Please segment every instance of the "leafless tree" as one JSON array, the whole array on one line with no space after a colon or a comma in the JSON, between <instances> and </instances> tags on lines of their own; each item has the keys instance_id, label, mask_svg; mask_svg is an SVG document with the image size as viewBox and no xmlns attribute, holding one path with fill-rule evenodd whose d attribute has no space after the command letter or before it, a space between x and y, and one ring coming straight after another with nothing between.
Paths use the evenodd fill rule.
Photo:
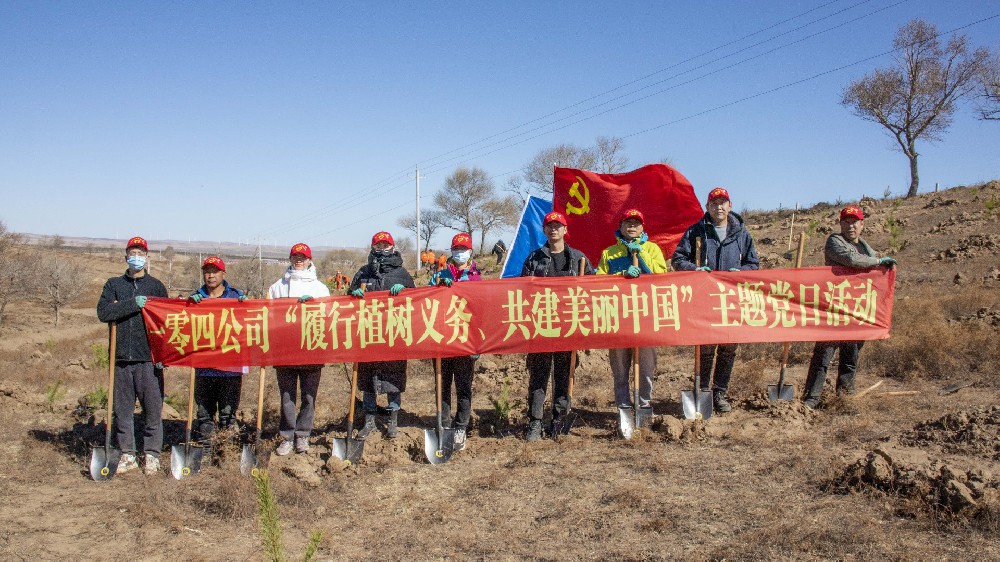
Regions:
<instances>
[{"instance_id":1,"label":"leafless tree","mask_svg":"<svg viewBox=\"0 0 1000 562\"><path fill-rule=\"evenodd\" d=\"M970 53L967 38L963 35L955 35L942 47L935 25L915 18L899 29L894 40L895 53L895 65L889 68L879 69L859 80L854 81L843 91L841 103L862 119L875 122L886 128L909 160L911 180L907 196L916 195L919 185L917 140L922 139L930 142L939 140L950 125L959 100L973 92L989 58L989 51L983 47Z\"/></svg>"},{"instance_id":2,"label":"leafless tree","mask_svg":"<svg viewBox=\"0 0 1000 562\"><path fill-rule=\"evenodd\" d=\"M984 69L980 77L980 82L979 95L977 98L977 109L980 119L985 120L996 120L1000 121L1000 52L989 61Z\"/></svg>"},{"instance_id":3,"label":"leafless tree","mask_svg":"<svg viewBox=\"0 0 1000 562\"><path fill-rule=\"evenodd\" d=\"M473 236L475 232L480 232L480 253L487 233L502 225L512 225L517 219L517 202L513 196L497 197L494 183L486 171L476 167L471 168L459 167L446 180L445 186L434 195L434 202L441 215L443 224L455 230L463 231ZM513 213L508 212L508 206L515 209Z\"/></svg>"},{"instance_id":4,"label":"leafless tree","mask_svg":"<svg viewBox=\"0 0 1000 562\"><path fill-rule=\"evenodd\" d=\"M489 233L505 227L517 224L521 207L514 196L492 198L473 212L473 219L474 227L480 232L480 254L486 250L486 238Z\"/></svg>"},{"instance_id":5,"label":"leafless tree","mask_svg":"<svg viewBox=\"0 0 1000 562\"><path fill-rule=\"evenodd\" d=\"M173 266L176 255L176 249L172 246L168 245L161 253L161 257L165 264L165 273L162 280L168 292L169 293L173 288L173 281L174 275Z\"/></svg>"},{"instance_id":6,"label":"leafless tree","mask_svg":"<svg viewBox=\"0 0 1000 562\"><path fill-rule=\"evenodd\" d=\"M596 163L596 158L594 150L590 148L581 148L571 144L561 144L556 146L543 149L538 152L526 166L524 174L524 181L528 187L528 193L552 194L553 189L553 166L566 167L581 169L593 169Z\"/></svg>"},{"instance_id":7,"label":"leafless tree","mask_svg":"<svg viewBox=\"0 0 1000 562\"><path fill-rule=\"evenodd\" d=\"M61 318L61 310L81 293L86 287L85 279L81 275L78 267L63 255L47 255L38 262L37 282L39 299L46 305L51 308L54 314L55 326L59 325Z\"/></svg>"},{"instance_id":8,"label":"leafless tree","mask_svg":"<svg viewBox=\"0 0 1000 562\"><path fill-rule=\"evenodd\" d=\"M30 294L33 288L30 283L33 276L30 271L33 263L28 254L22 250L24 239L22 235L9 231L4 223L0 220L0 324L2 324L6 308L13 300Z\"/></svg>"},{"instance_id":9,"label":"leafless tree","mask_svg":"<svg viewBox=\"0 0 1000 562\"><path fill-rule=\"evenodd\" d=\"M440 211L432 208L421 212L420 223L420 238L424 243L424 250L429 249L434 235L437 231L445 225L445 220L441 215ZM397 221L399 226L416 235L416 216L415 212L402 217Z\"/></svg>"},{"instance_id":10,"label":"leafless tree","mask_svg":"<svg viewBox=\"0 0 1000 562\"><path fill-rule=\"evenodd\" d=\"M596 140L596 144L593 151L596 160L594 170L601 173L615 174L627 171L628 165L628 159L624 154L624 140L619 137L613 137L599 136Z\"/></svg>"}]
</instances>

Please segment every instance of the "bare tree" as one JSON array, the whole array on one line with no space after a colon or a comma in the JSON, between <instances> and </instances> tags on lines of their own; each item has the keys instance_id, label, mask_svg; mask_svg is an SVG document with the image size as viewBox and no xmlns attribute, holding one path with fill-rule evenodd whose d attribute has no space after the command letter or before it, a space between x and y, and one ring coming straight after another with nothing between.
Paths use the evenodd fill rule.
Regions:
<instances>
[{"instance_id":1,"label":"bare tree","mask_svg":"<svg viewBox=\"0 0 1000 562\"><path fill-rule=\"evenodd\" d=\"M436 209L429 209L421 213L420 228L420 238L424 243L424 250L429 249L434 235L438 230L444 226L445 220L441 215L440 211ZM416 216L415 212L402 217L397 221L398 225L416 235Z\"/></svg>"},{"instance_id":2,"label":"bare tree","mask_svg":"<svg viewBox=\"0 0 1000 562\"><path fill-rule=\"evenodd\" d=\"M62 309L80 294L86 286L82 279L78 267L64 256L56 255L49 255L44 257L39 261L37 279L40 300L53 310L56 327L60 322Z\"/></svg>"},{"instance_id":3,"label":"bare tree","mask_svg":"<svg viewBox=\"0 0 1000 562\"><path fill-rule=\"evenodd\" d=\"M624 154L624 139L617 137L598 136L596 140L596 144L593 150L594 156L596 161L594 171L611 174L616 173L622 173L628 170L628 159Z\"/></svg>"},{"instance_id":4,"label":"bare tree","mask_svg":"<svg viewBox=\"0 0 1000 562\"><path fill-rule=\"evenodd\" d=\"M32 289L30 282L33 276L30 270L33 263L28 254L21 250L25 240L22 235L9 231L4 223L0 220L0 324L2 324L6 307L17 298L31 293Z\"/></svg>"},{"instance_id":5,"label":"bare tree","mask_svg":"<svg viewBox=\"0 0 1000 562\"><path fill-rule=\"evenodd\" d=\"M919 185L917 139L931 141L939 140L950 125L959 100L968 95L974 90L989 58L989 51L981 47L970 54L967 39L964 35L955 35L942 48L935 26L915 18L899 29L894 40L895 66L877 70L859 80L854 81L843 91L841 103L862 119L876 122L887 129L909 160L911 179L907 197L916 195Z\"/></svg>"},{"instance_id":6,"label":"bare tree","mask_svg":"<svg viewBox=\"0 0 1000 562\"><path fill-rule=\"evenodd\" d=\"M441 215L444 225L453 229L466 232L472 236L479 231L481 243L479 250L482 252L486 234L504 224L513 224L517 219L517 201L513 196L500 197L496 195L494 182L484 170L476 167L470 168L460 167L446 179L445 186L434 195L434 202ZM510 213L509 208L515 209Z\"/></svg>"},{"instance_id":7,"label":"bare tree","mask_svg":"<svg viewBox=\"0 0 1000 562\"><path fill-rule=\"evenodd\" d=\"M173 267L174 261L176 257L176 250L173 246L169 245L161 252L161 256L166 263L165 266L166 270L163 281L168 293L173 289L173 280L174 276Z\"/></svg>"},{"instance_id":8,"label":"bare tree","mask_svg":"<svg viewBox=\"0 0 1000 562\"><path fill-rule=\"evenodd\" d=\"M480 233L480 254L486 250L486 238L489 232L508 226L513 226L517 223L521 206L513 195L504 197L494 198L485 203L473 212L473 223Z\"/></svg>"},{"instance_id":9,"label":"bare tree","mask_svg":"<svg viewBox=\"0 0 1000 562\"><path fill-rule=\"evenodd\" d=\"M980 77L980 93L977 99L977 109L980 119L985 120L1000 120L1000 54L996 54L985 67Z\"/></svg>"},{"instance_id":10,"label":"bare tree","mask_svg":"<svg viewBox=\"0 0 1000 562\"><path fill-rule=\"evenodd\" d=\"M588 148L581 148L571 144L563 144L540 150L525 167L524 180L528 185L529 194L533 192L544 194L550 194L553 190L553 165L581 169L593 169L596 163L595 150Z\"/></svg>"}]
</instances>

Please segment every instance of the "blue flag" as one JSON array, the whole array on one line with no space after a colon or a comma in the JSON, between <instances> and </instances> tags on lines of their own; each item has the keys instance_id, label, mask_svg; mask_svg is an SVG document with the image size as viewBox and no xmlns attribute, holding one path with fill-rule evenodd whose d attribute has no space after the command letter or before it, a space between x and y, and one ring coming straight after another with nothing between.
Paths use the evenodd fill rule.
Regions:
<instances>
[{"instance_id":1,"label":"blue flag","mask_svg":"<svg viewBox=\"0 0 1000 562\"><path fill-rule=\"evenodd\" d=\"M552 211L553 206L552 202L530 195L524 209L504 264L501 277L504 278L520 276L523 265L529 254L546 243L547 239L542 228L542 222L545 215Z\"/></svg>"}]
</instances>

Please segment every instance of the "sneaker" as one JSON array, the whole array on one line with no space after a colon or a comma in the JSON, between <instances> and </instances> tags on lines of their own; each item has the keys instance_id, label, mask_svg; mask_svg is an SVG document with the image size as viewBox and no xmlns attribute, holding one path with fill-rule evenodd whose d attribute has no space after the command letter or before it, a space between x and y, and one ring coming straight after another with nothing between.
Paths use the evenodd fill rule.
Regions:
<instances>
[{"instance_id":1,"label":"sneaker","mask_svg":"<svg viewBox=\"0 0 1000 562\"><path fill-rule=\"evenodd\" d=\"M294 446L292 440L284 440L277 448L275 452L277 456L285 456L291 453Z\"/></svg>"},{"instance_id":2,"label":"sneaker","mask_svg":"<svg viewBox=\"0 0 1000 562\"><path fill-rule=\"evenodd\" d=\"M715 412L722 413L726 413L730 412L732 408L730 404L723 393L717 392L714 396L714 408Z\"/></svg>"},{"instance_id":3,"label":"sneaker","mask_svg":"<svg viewBox=\"0 0 1000 562\"><path fill-rule=\"evenodd\" d=\"M294 446L296 453L307 453L310 447L309 444L308 437L296 437L294 442Z\"/></svg>"},{"instance_id":4,"label":"sneaker","mask_svg":"<svg viewBox=\"0 0 1000 562\"><path fill-rule=\"evenodd\" d=\"M456 429L454 436L454 450L459 451L464 450L466 442L466 429Z\"/></svg>"},{"instance_id":5,"label":"sneaker","mask_svg":"<svg viewBox=\"0 0 1000 562\"><path fill-rule=\"evenodd\" d=\"M816 409L819 403L819 398L810 397L803 400L803 403L806 408L811 410Z\"/></svg>"},{"instance_id":6,"label":"sneaker","mask_svg":"<svg viewBox=\"0 0 1000 562\"><path fill-rule=\"evenodd\" d=\"M526 441L539 441L542 437L542 427L541 420L531 420L529 424L526 436Z\"/></svg>"},{"instance_id":7,"label":"sneaker","mask_svg":"<svg viewBox=\"0 0 1000 562\"><path fill-rule=\"evenodd\" d=\"M123 453L120 458L117 467L116 474L122 474L139 468L139 466L135 455L131 453Z\"/></svg>"},{"instance_id":8,"label":"sneaker","mask_svg":"<svg viewBox=\"0 0 1000 562\"><path fill-rule=\"evenodd\" d=\"M160 470L160 465L159 458L149 454L145 454L145 458L144 475L156 475Z\"/></svg>"}]
</instances>

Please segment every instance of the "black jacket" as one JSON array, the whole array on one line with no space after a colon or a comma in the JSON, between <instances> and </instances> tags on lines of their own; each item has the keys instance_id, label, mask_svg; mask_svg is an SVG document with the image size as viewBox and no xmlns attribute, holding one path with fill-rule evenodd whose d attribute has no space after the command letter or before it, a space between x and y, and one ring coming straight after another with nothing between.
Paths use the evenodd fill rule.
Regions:
<instances>
[{"instance_id":1,"label":"black jacket","mask_svg":"<svg viewBox=\"0 0 1000 562\"><path fill-rule=\"evenodd\" d=\"M135 301L135 296L160 297L168 297L167 290L160 281L148 274L134 279L127 271L124 275L108 279L104 286L97 305L97 316L104 323L115 322L117 331L115 361L136 362L148 362L152 360L144 322L139 307Z\"/></svg>"},{"instance_id":2,"label":"black jacket","mask_svg":"<svg viewBox=\"0 0 1000 562\"><path fill-rule=\"evenodd\" d=\"M581 258L585 260L584 275L590 275L596 274L591 264L583 253L567 245L564 250L569 253L565 271L555 271L552 256L548 243L532 252L525 261L522 268L521 276L537 276L541 277L558 276L574 276L578 274L579 263Z\"/></svg>"},{"instance_id":3,"label":"black jacket","mask_svg":"<svg viewBox=\"0 0 1000 562\"><path fill-rule=\"evenodd\" d=\"M744 225L742 217L734 212L730 212L728 217L726 235L723 240L719 240L708 212L702 219L687 229L676 248L671 260L675 270L680 271L694 270L701 265L710 267L714 271L725 271L730 269L751 270L759 270L759 258L751 235ZM695 240L700 238L702 242L702 252L699 265L695 263Z\"/></svg>"}]
</instances>

